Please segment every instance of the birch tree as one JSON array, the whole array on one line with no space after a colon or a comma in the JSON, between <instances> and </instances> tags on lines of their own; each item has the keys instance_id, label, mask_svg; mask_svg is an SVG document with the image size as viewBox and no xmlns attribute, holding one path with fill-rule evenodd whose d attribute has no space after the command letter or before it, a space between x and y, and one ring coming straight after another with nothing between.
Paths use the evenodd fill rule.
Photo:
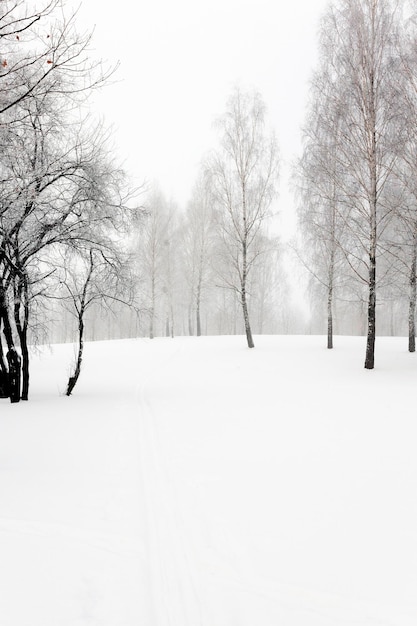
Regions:
<instances>
[{"instance_id":1,"label":"birch tree","mask_svg":"<svg viewBox=\"0 0 417 626\"><path fill-rule=\"evenodd\" d=\"M394 207L389 203L387 191L392 179L398 144L402 142L400 115L397 105L397 94L400 89L397 57L396 53L399 39L399 5L389 0L341 0L326 11L321 31L321 53L328 58L335 87L330 107L341 112L340 121L341 142L337 160L347 174L341 182L348 211L346 222L352 234L351 247L346 252L346 257L357 278L367 287L367 334L365 364L365 369L373 369L375 356L377 288L377 257L384 253L383 239L394 213Z\"/></svg>"},{"instance_id":2,"label":"birch tree","mask_svg":"<svg viewBox=\"0 0 417 626\"><path fill-rule=\"evenodd\" d=\"M212 274L210 258L212 253L214 233L213 228L213 204L211 194L205 177L201 175L194 187L191 199L186 211L182 227L181 245L184 275L188 287L189 299L188 316L189 320L188 327L191 336L194 326L192 316L194 316L196 336L201 336L202 332L201 309L205 293L208 289Z\"/></svg>"},{"instance_id":3,"label":"birch tree","mask_svg":"<svg viewBox=\"0 0 417 626\"><path fill-rule=\"evenodd\" d=\"M404 23L405 25L398 47L398 56L400 60L400 73L402 77L403 88L399 94L398 102L407 132L397 154L398 158L396 170L398 184L402 190L402 197L401 208L398 214L398 227L399 241L396 246L397 256L402 264L406 274L404 282L408 291L408 352L415 352L416 346L416 325L417 287L417 145L417 81L416 77L417 67L417 51L416 47L417 35L415 4L414 9Z\"/></svg>"},{"instance_id":4,"label":"birch tree","mask_svg":"<svg viewBox=\"0 0 417 626\"><path fill-rule=\"evenodd\" d=\"M278 152L276 139L273 133L268 133L265 127L265 106L259 94L235 89L227 104L226 111L217 124L221 135L219 150L213 152L207 162L206 168L210 179L213 196L217 208L218 224L221 234L224 254L230 272L222 272L222 279L224 286L234 291L238 297L242 310L247 343L249 348L254 347L249 311L248 281L257 257L261 252L258 246L260 235L267 219L274 195L278 172Z\"/></svg>"},{"instance_id":5,"label":"birch tree","mask_svg":"<svg viewBox=\"0 0 417 626\"><path fill-rule=\"evenodd\" d=\"M140 239L138 245L138 259L144 291L144 307L147 312L149 320L148 336L152 339L162 331L157 329L157 323L171 323L173 314L171 269L170 265L172 254L170 239L173 235L173 222L174 218L173 209L160 190L156 188L151 191L145 204L146 214L140 226Z\"/></svg>"},{"instance_id":6,"label":"birch tree","mask_svg":"<svg viewBox=\"0 0 417 626\"><path fill-rule=\"evenodd\" d=\"M295 177L299 198L298 218L300 226L301 244L297 253L313 278L325 292L327 315L327 349L333 349L334 313L334 304L337 293L341 290L344 279L344 257L347 216L344 212L346 207L343 196L343 180L344 172L340 164L339 156L341 149L340 112L332 101L335 86L325 58L322 66L313 77L311 89L311 103L303 135L303 155L296 164Z\"/></svg>"}]
</instances>

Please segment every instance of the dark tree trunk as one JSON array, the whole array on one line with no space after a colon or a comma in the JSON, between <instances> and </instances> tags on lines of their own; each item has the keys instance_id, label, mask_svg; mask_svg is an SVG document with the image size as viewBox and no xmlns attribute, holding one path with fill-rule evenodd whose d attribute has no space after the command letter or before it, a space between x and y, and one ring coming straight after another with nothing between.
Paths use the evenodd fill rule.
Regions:
<instances>
[{"instance_id":1,"label":"dark tree trunk","mask_svg":"<svg viewBox=\"0 0 417 626\"><path fill-rule=\"evenodd\" d=\"M15 403L19 402L21 398L21 360L15 348L8 350L7 357L9 369L8 378L10 396L10 402Z\"/></svg>"},{"instance_id":2,"label":"dark tree trunk","mask_svg":"<svg viewBox=\"0 0 417 626\"><path fill-rule=\"evenodd\" d=\"M2 339L0 333L0 398L7 398L10 396L9 385L9 376L8 369L5 358ZM0 329L1 331L2 321L0 317Z\"/></svg>"},{"instance_id":3,"label":"dark tree trunk","mask_svg":"<svg viewBox=\"0 0 417 626\"><path fill-rule=\"evenodd\" d=\"M22 358L22 392L21 399L27 402L28 398L30 378L29 369L29 353L27 339L27 329L25 328L20 339Z\"/></svg>"},{"instance_id":4,"label":"dark tree trunk","mask_svg":"<svg viewBox=\"0 0 417 626\"><path fill-rule=\"evenodd\" d=\"M5 290L2 284L0 286L0 320L2 320L3 326L3 332L6 342L8 351L6 355L7 363L7 370L8 370L5 382L7 387L8 395L12 403L20 402L21 367L20 358L16 350L14 342L12 330L10 322Z\"/></svg>"},{"instance_id":5,"label":"dark tree trunk","mask_svg":"<svg viewBox=\"0 0 417 626\"><path fill-rule=\"evenodd\" d=\"M416 303L417 289L416 280L417 258L417 247L416 242L413 247L413 255L409 281L410 285L409 306L409 314L408 318L409 326L409 341L408 348L409 352L415 352L415 323Z\"/></svg>"},{"instance_id":6,"label":"dark tree trunk","mask_svg":"<svg viewBox=\"0 0 417 626\"><path fill-rule=\"evenodd\" d=\"M332 309L333 299L333 288L331 283L328 290L327 311L327 349L333 349L333 313Z\"/></svg>"},{"instance_id":7,"label":"dark tree trunk","mask_svg":"<svg viewBox=\"0 0 417 626\"><path fill-rule=\"evenodd\" d=\"M376 326L376 266L375 257L371 256L370 260L369 283L368 319L367 340L366 350L365 369L374 369L375 348Z\"/></svg>"},{"instance_id":8,"label":"dark tree trunk","mask_svg":"<svg viewBox=\"0 0 417 626\"><path fill-rule=\"evenodd\" d=\"M28 400L30 376L29 373L29 353L27 337L29 321L28 287L26 277L22 277L15 296L14 316L20 343L22 359L22 390L21 399L25 401ZM22 323L21 315L23 309L23 321Z\"/></svg>"},{"instance_id":9,"label":"dark tree trunk","mask_svg":"<svg viewBox=\"0 0 417 626\"><path fill-rule=\"evenodd\" d=\"M84 344L84 323L83 319L84 313L84 309L80 307L80 311L78 317L78 351L76 363L73 375L69 377L66 393L67 396L70 396L78 380L81 370L82 361Z\"/></svg>"},{"instance_id":10,"label":"dark tree trunk","mask_svg":"<svg viewBox=\"0 0 417 626\"><path fill-rule=\"evenodd\" d=\"M377 154L376 125L375 92L372 74L371 79L371 100L370 115L371 141L370 164L370 180L371 186L370 190L369 239L369 281L368 314L367 341L365 363L364 368L369 369L374 369L375 351L376 325L376 257L378 236L377 231L377 208L378 204L377 193L377 166L376 162Z\"/></svg>"},{"instance_id":11,"label":"dark tree trunk","mask_svg":"<svg viewBox=\"0 0 417 626\"><path fill-rule=\"evenodd\" d=\"M334 187L333 192L333 204L331 216L331 244L328 274L328 287L327 310L328 323L327 324L327 349L333 349L333 302L334 280L335 268L336 244L336 190Z\"/></svg>"},{"instance_id":12,"label":"dark tree trunk","mask_svg":"<svg viewBox=\"0 0 417 626\"><path fill-rule=\"evenodd\" d=\"M78 353L75 368L73 375L69 377L66 393L67 396L70 396L78 380L81 370L84 345L84 315L88 306L92 302L88 298L88 289L94 270L95 265L94 258L94 250L91 248L89 252L90 264L88 272L83 288L81 297L78 305L74 302L78 317Z\"/></svg>"},{"instance_id":13,"label":"dark tree trunk","mask_svg":"<svg viewBox=\"0 0 417 626\"><path fill-rule=\"evenodd\" d=\"M2 372L6 372L7 374L7 365L6 363L4 351L2 338L1 337L2 319L0 316L0 371Z\"/></svg>"}]
</instances>

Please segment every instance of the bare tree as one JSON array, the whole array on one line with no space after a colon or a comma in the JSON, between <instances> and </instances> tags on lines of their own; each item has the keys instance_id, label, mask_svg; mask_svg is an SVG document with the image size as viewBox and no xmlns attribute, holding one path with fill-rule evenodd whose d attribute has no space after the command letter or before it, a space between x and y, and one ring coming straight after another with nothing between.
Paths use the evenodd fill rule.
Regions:
<instances>
[{"instance_id":1,"label":"bare tree","mask_svg":"<svg viewBox=\"0 0 417 626\"><path fill-rule=\"evenodd\" d=\"M3 153L3 171L6 165L10 171L10 182L17 191L3 196L3 209L0 216L0 245L3 252L3 283L5 291L12 290L13 314L22 353L23 365L23 380L22 399L27 399L29 384L29 355L27 341L29 322L30 302L45 289L45 280L51 271L49 267L42 271L42 261L47 255L47 250L59 246L83 246L95 242L103 248L112 247L113 243L109 234L110 228L119 228L125 206L120 196L121 184L121 174L106 158L104 143L105 139L98 134L81 138L77 133L63 146L62 142L55 143L55 138L47 121L34 118L28 113L26 119L30 125L25 124L19 133L15 133L16 143L9 143L8 161Z\"/></svg>"},{"instance_id":2,"label":"bare tree","mask_svg":"<svg viewBox=\"0 0 417 626\"><path fill-rule=\"evenodd\" d=\"M298 217L301 243L296 246L297 254L303 265L324 290L327 310L327 349L333 349L334 313L334 304L336 293L341 289L345 271L344 267L346 244L345 240L348 217L345 213L346 207L343 195L344 185L343 181L344 171L340 164L339 154L341 150L340 113L338 107L332 106L332 99L335 86L324 57L322 66L312 79L310 107L303 135L304 143L302 156L295 165L294 173L299 199Z\"/></svg>"},{"instance_id":3,"label":"bare tree","mask_svg":"<svg viewBox=\"0 0 417 626\"><path fill-rule=\"evenodd\" d=\"M341 135L337 159L346 174L340 182L347 208L346 224L352 234L351 245L346 255L352 270L368 289L368 317L365 368L370 369L374 368L375 350L377 286L377 258L384 253L383 239L394 213L394 208L390 202L389 187L396 158L396 147L402 140L400 114L396 102L396 96L401 89L396 54L399 37L399 4L386 0L341 0L336 4L330 7L325 15L321 32L321 47L322 57L327 56L326 64L330 67L334 87L333 96L328 102L329 107L340 112L338 128Z\"/></svg>"},{"instance_id":4,"label":"bare tree","mask_svg":"<svg viewBox=\"0 0 417 626\"><path fill-rule=\"evenodd\" d=\"M2 315L4 330L9 328L13 318L21 349L23 378L22 399L28 399L29 381L29 355L27 339L31 303L48 289L47 279L51 271L49 250L59 247L83 248L89 245L111 250L114 246L114 239L130 212L131 192L125 183L123 172L109 156L108 135L100 125L84 127L84 121L70 121L66 115L66 98L57 100L55 92L51 90L42 94L31 93L13 110L21 112L20 118L6 127L0 164L2 187L0 191L0 260L2 300L5 304ZM8 352L13 353L14 335L12 329L5 334Z\"/></svg>"},{"instance_id":5,"label":"bare tree","mask_svg":"<svg viewBox=\"0 0 417 626\"><path fill-rule=\"evenodd\" d=\"M109 251L98 248L91 247L77 252L67 251L64 258L64 264L56 267L59 271L59 286L62 293L54 296L62 301L68 310L77 318L77 353L73 372L69 378L66 390L66 396L71 395L80 376L84 350L84 335L87 312L95 305L104 306L111 308L115 303L120 303L133 308L134 303L127 278L128 272L123 265L123 260L115 254L115 250Z\"/></svg>"},{"instance_id":6,"label":"bare tree","mask_svg":"<svg viewBox=\"0 0 417 626\"><path fill-rule=\"evenodd\" d=\"M172 275L173 268L171 266L173 252L171 248L171 239L173 235L174 208L166 199L161 191L156 188L151 191L145 204L145 216L140 226L140 239L138 245L138 256L145 298L144 308L147 310L149 318L149 338L154 338L159 332L156 327L157 321L167 323L170 328L173 326ZM168 330L168 335L172 331Z\"/></svg>"},{"instance_id":7,"label":"bare tree","mask_svg":"<svg viewBox=\"0 0 417 626\"><path fill-rule=\"evenodd\" d=\"M2 0L0 8L0 39L2 46L0 57L0 114L10 111L29 96L51 90L51 84L56 94L87 94L92 88L102 86L113 73L117 66L105 68L100 60L93 60L90 49L92 33L80 34L76 26L77 12L65 11L66 4L65 0L46 0L37 6L24 0Z\"/></svg>"},{"instance_id":8,"label":"bare tree","mask_svg":"<svg viewBox=\"0 0 417 626\"><path fill-rule=\"evenodd\" d=\"M181 246L184 277L188 286L189 295L188 318L189 335L193 334L193 324L192 315L195 315L195 327L197 337L202 335L201 310L204 293L208 288L210 279L212 276L210 259L213 245L213 202L206 178L202 174L194 186L193 193L185 214L181 230Z\"/></svg>"},{"instance_id":9,"label":"bare tree","mask_svg":"<svg viewBox=\"0 0 417 626\"><path fill-rule=\"evenodd\" d=\"M226 111L217 124L221 133L221 147L210 155L207 161L206 167L217 209L218 222L223 242L223 248L231 273L221 275L224 284L238 295L242 310L248 347L253 348L254 344L249 316L248 297L248 279L257 257L260 252L258 235L262 232L274 196L278 170L277 142L273 134L267 134L265 128L265 106L259 94L246 92L236 89L228 101Z\"/></svg>"},{"instance_id":10,"label":"bare tree","mask_svg":"<svg viewBox=\"0 0 417 626\"><path fill-rule=\"evenodd\" d=\"M410 17L405 20L401 39L398 46L398 56L400 60L400 71L403 81L403 87L398 96L398 105L404 121L404 126L407 131L401 144L398 148L396 169L397 183L401 190L402 199L397 218L397 241L394 247L396 261L400 260L403 272L399 271L400 276L405 274L403 284L406 283L408 292L408 348L410 352L415 352L416 346L416 324L415 320L417 301L417 185L416 181L417 169L417 129L415 120L417 115L417 81L416 77L417 63L417 55L416 42L417 36L416 15L415 11L416 5L412 3L413 10Z\"/></svg>"},{"instance_id":11,"label":"bare tree","mask_svg":"<svg viewBox=\"0 0 417 626\"><path fill-rule=\"evenodd\" d=\"M23 381L22 398L27 400L29 384L29 356L27 340L30 304L37 292L36 283L45 276L39 275L42 250L60 243L89 238L105 228L104 222L100 228L97 208L103 195L96 186L94 206L92 197L98 170L97 156L102 150L103 142L99 132L93 131L84 139L70 122L74 117L75 103L86 97L92 88L103 85L115 68L104 70L100 61L93 60L89 49L91 34L79 34L76 28L76 13L65 13L65 3L60 0L48 0L37 6L22 0L4 0L0 7L0 38L2 45L0 60L0 142L1 146L0 169L0 317L7 353L2 342L0 352L0 366L12 401L20 399L20 359L15 344L18 338L22 355Z\"/></svg>"}]
</instances>

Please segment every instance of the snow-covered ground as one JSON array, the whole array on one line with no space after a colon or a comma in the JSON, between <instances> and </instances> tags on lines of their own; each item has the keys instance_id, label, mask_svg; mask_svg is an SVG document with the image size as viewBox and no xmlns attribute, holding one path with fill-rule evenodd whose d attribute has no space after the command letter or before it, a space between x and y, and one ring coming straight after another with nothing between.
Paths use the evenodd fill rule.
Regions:
<instances>
[{"instance_id":1,"label":"snow-covered ground","mask_svg":"<svg viewBox=\"0 0 417 626\"><path fill-rule=\"evenodd\" d=\"M256 337L256 350L246 349L244 337L181 338L90 343L86 347L84 369L72 398L62 396L73 352L69 345L43 350L33 356L31 400L15 406L0 400L0 625L8 626L414 626L417 622L417 356L408 354L406 339L378 339L375 371L364 370L364 338L336 337L334 351L326 350L324 337L264 337Z\"/></svg>"}]
</instances>

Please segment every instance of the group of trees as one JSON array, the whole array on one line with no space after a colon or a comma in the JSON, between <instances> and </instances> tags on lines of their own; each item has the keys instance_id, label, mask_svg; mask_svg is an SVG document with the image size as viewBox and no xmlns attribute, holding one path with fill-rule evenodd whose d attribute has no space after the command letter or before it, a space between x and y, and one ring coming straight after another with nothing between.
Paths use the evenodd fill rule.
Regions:
<instances>
[{"instance_id":1,"label":"group of trees","mask_svg":"<svg viewBox=\"0 0 417 626\"><path fill-rule=\"evenodd\" d=\"M16 402L29 396L29 342L49 319L47 338L51 340L54 317L62 334L71 315L78 335L78 356L66 390L69 396L77 381L81 367L86 322L91 314L98 329L99 310L130 306L118 319L119 327L128 319L128 334L158 336L245 333L249 349L254 347L253 332L294 332L295 310L291 307L280 246L271 226L279 167L277 140L266 124L265 106L259 93L235 88L218 123L219 145L204 158L188 204L183 212L156 187L149 191L144 211L136 212L123 171L110 159L109 138L103 126L91 119L86 105L88 93L105 84L115 68L106 69L87 52L91 36L78 34L74 15L65 14L63 0L47 0L39 10L31 11L24 0L4 1L0 7L0 310L0 394ZM320 35L320 62L311 83L311 100L304 132L304 151L296 166L301 240L300 257L315 281L327 308L328 348L333 347L334 311L355 304L366 311L366 369L374 368L377 302L408 301L409 351L415 351L415 315L417 295L417 19L412 0L336 0L324 14Z\"/></svg>"},{"instance_id":2,"label":"group of trees","mask_svg":"<svg viewBox=\"0 0 417 626\"><path fill-rule=\"evenodd\" d=\"M45 316L45 310L59 299L66 305L70 303L78 321L80 348L75 371L69 382L67 393L71 392L78 376L82 356L83 316L86 308L97 299L121 298L125 287L120 268L124 261L119 244L120 234L129 217L128 198L123 172L109 158L108 139L102 126L89 118L85 104L88 92L104 84L113 71L92 60L88 48L91 36L77 33L74 15L65 14L62 0L48 0L37 10L30 10L30 4L23 0L4 1L0 5L0 38L1 42L0 79L0 378L1 393L15 402L21 398L27 401L29 392L29 364L28 331L34 332Z\"/></svg>"},{"instance_id":3,"label":"group of trees","mask_svg":"<svg viewBox=\"0 0 417 626\"><path fill-rule=\"evenodd\" d=\"M365 368L374 368L377 307L385 303L408 299L409 351L415 351L417 220L417 27L415 3L404 0L337 0L327 10L321 23L319 63L311 84L311 100L304 133L304 150L297 167L297 180L301 198L299 214L302 237L302 259L316 280L327 303L328 347L333 347L333 312L338 301L365 304L367 322Z\"/></svg>"},{"instance_id":4,"label":"group of trees","mask_svg":"<svg viewBox=\"0 0 417 626\"><path fill-rule=\"evenodd\" d=\"M167 201L158 189L149 195L148 208L149 214L138 231L138 266L141 277L142 310L149 336L183 334L224 334L245 333L248 347L254 347L253 332L286 332L284 314L277 301L285 283L276 237L271 234L271 218L276 189L279 162L276 138L266 125L265 106L259 93L236 88L231 94L222 117L217 120L220 144L203 158L200 171L185 212L180 211L173 202Z\"/></svg>"},{"instance_id":5,"label":"group of trees","mask_svg":"<svg viewBox=\"0 0 417 626\"><path fill-rule=\"evenodd\" d=\"M123 172L110 158L107 132L88 113L88 94L105 84L115 68L106 69L89 54L90 35L80 35L76 28L76 14L67 15L63 0L46 0L41 8L31 11L24 0L1 3L0 24L1 53L0 73L0 394L14 402L29 399L29 345L44 328L44 339L61 338L71 316L71 333L65 340L78 338L77 358L65 392L70 395L81 371L86 325L98 326L102 310L130 306L118 317L119 321L134 317L134 334L160 335L245 332L249 348L254 346L252 326L259 332L283 330L275 298L282 285L282 270L277 262L277 242L267 231L278 171L277 141L266 128L265 107L259 94L235 89L219 122L220 146L205 158L186 211L181 211L156 188L150 191L143 211L135 212Z\"/></svg>"}]
</instances>

